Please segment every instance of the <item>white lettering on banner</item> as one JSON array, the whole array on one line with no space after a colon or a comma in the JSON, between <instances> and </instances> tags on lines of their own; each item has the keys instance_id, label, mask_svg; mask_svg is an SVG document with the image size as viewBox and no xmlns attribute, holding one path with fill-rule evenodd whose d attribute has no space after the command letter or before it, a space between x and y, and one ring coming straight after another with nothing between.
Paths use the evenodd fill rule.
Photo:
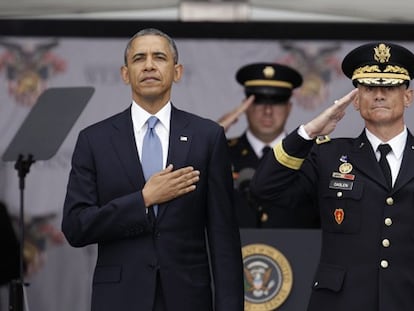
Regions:
<instances>
[{"instance_id":1,"label":"white lettering on banner","mask_svg":"<svg viewBox=\"0 0 414 311\"><path fill-rule=\"evenodd\" d=\"M121 81L119 69L123 64L123 52L128 39L100 38L69 38L57 38L59 44L52 51L66 62L66 70L58 75L51 76L48 80L48 87L67 86L95 86L96 92L58 151L57 155L50 160L43 163L35 163L26 178L25 199L27 213L31 215L46 215L52 213L56 214L54 225L59 227L70 166L70 160L79 131L89 125L121 111L131 104L130 86ZM301 70L300 61L294 53L284 48L279 40L261 40L256 38L251 40L193 39L176 39L184 72L183 79L173 86L171 101L177 107L214 120L238 105L244 96L242 89L235 79L235 71L243 65L255 62L272 61L281 62ZM59 311L88 310L90 302L90 281L96 255L94 246L74 250L66 245L49 249L46 264L27 289L29 300L37 310L54 311L59 305ZM0 154L3 154L31 107L18 105L8 89L8 75L5 65L0 70ZM329 67L325 67L325 75L316 77L321 93L317 94L319 103L331 102L349 92L349 80ZM18 177L12 163L0 166L0 199L6 202L13 214L18 214L19 206ZM361 129L360 115L351 108L336 128L335 136L357 136ZM311 120L315 114L315 109L294 104L286 126L288 132L293 131L304 120ZM330 47L332 43L323 41L297 40L294 45L295 51L320 51L324 46ZM360 43L345 40L339 44L339 49L332 54L332 63L340 63L342 55ZM245 129L247 124L245 118L241 118L226 134L230 137L239 136ZM336 189L351 190L354 184L333 179L332 188ZM1 38L8 41L16 40L20 43L36 43L40 38L26 36L19 38ZM0 49L0 59L9 53L4 44ZM414 124L414 114L407 114L406 119L407 124ZM406 44L407 48L414 50L414 44ZM297 98L293 97L293 102L297 103Z\"/></svg>"}]
</instances>

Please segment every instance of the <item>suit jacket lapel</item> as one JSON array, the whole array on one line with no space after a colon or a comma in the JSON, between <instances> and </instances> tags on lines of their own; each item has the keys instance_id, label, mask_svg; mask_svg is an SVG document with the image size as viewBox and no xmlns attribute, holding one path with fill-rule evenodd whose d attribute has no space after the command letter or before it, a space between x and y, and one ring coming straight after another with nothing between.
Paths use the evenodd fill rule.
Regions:
<instances>
[{"instance_id":1,"label":"suit jacket lapel","mask_svg":"<svg viewBox=\"0 0 414 311\"><path fill-rule=\"evenodd\" d=\"M169 147L166 165L173 164L174 170L183 167L187 165L187 160L193 136L193 129L189 128L190 122L186 113L172 106L171 115L170 126ZM163 204L159 207L158 212L157 221L161 218L167 209L165 205Z\"/></svg>"},{"instance_id":2,"label":"suit jacket lapel","mask_svg":"<svg viewBox=\"0 0 414 311\"><path fill-rule=\"evenodd\" d=\"M364 131L354 142L354 147L352 153L350 154L351 162L358 170L362 172L367 176L371 178L376 182L382 185L383 187L388 188L384 175L375 156L372 146L368 140L366 136Z\"/></svg>"},{"instance_id":3,"label":"suit jacket lapel","mask_svg":"<svg viewBox=\"0 0 414 311\"><path fill-rule=\"evenodd\" d=\"M138 185L144 185L145 179L143 175L142 168L139 158L135 140L130 107L117 116L119 117L113 120L113 130L111 134L111 141L114 146L120 162L121 162L125 172L135 189Z\"/></svg>"},{"instance_id":4,"label":"suit jacket lapel","mask_svg":"<svg viewBox=\"0 0 414 311\"><path fill-rule=\"evenodd\" d=\"M190 122L186 114L181 111L177 109L173 106L172 108L170 126L169 150L168 151L167 164L173 164L175 169L185 166L192 139L193 130L188 127Z\"/></svg>"},{"instance_id":5,"label":"suit jacket lapel","mask_svg":"<svg viewBox=\"0 0 414 311\"><path fill-rule=\"evenodd\" d=\"M412 133L408 132L407 142L405 147L401 165L394 187L394 191L396 191L402 187L407 183L414 178L414 171L412 167L414 162L414 137L410 134Z\"/></svg>"}]
</instances>

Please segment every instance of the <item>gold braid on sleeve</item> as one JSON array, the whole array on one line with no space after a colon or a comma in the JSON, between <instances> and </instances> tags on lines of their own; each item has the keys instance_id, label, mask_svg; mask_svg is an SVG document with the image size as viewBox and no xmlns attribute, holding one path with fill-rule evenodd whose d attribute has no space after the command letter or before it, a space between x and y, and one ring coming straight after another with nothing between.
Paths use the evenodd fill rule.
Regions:
<instances>
[{"instance_id":1,"label":"gold braid on sleeve","mask_svg":"<svg viewBox=\"0 0 414 311\"><path fill-rule=\"evenodd\" d=\"M304 160L304 159L291 156L288 154L286 152L283 148L282 142L279 142L273 149L275 157L278 162L284 166L295 170L299 170Z\"/></svg>"}]
</instances>

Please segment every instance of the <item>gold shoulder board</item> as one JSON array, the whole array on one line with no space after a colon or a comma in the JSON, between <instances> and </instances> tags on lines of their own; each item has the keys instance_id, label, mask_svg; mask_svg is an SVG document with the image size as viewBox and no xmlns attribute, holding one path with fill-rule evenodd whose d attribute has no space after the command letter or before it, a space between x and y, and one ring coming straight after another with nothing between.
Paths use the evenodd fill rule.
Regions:
<instances>
[{"instance_id":1,"label":"gold shoulder board","mask_svg":"<svg viewBox=\"0 0 414 311\"><path fill-rule=\"evenodd\" d=\"M331 140L329 136L327 135L323 136L318 136L316 139L316 144L319 144L317 145L322 144L328 142Z\"/></svg>"}]
</instances>

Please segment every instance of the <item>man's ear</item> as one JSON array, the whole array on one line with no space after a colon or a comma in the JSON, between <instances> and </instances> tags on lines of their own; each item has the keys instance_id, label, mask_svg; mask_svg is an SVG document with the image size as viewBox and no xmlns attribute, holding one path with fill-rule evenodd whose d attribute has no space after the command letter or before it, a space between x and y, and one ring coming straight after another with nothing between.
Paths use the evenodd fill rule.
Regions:
<instances>
[{"instance_id":1,"label":"man's ear","mask_svg":"<svg viewBox=\"0 0 414 311\"><path fill-rule=\"evenodd\" d=\"M413 101L413 93L414 93L413 89L407 89L404 95L404 106L407 108L411 106Z\"/></svg>"},{"instance_id":2,"label":"man's ear","mask_svg":"<svg viewBox=\"0 0 414 311\"><path fill-rule=\"evenodd\" d=\"M175 72L174 73L174 82L179 82L182 76L183 72L184 69L182 64L175 64L174 67Z\"/></svg>"},{"instance_id":3,"label":"man's ear","mask_svg":"<svg viewBox=\"0 0 414 311\"><path fill-rule=\"evenodd\" d=\"M122 65L124 66L121 66L120 71L121 77L125 84L129 84L130 81L129 80L128 67L126 65Z\"/></svg>"},{"instance_id":4,"label":"man's ear","mask_svg":"<svg viewBox=\"0 0 414 311\"><path fill-rule=\"evenodd\" d=\"M360 109L359 98L359 94L356 94L356 95L353 101L353 105L355 109L355 110L359 111Z\"/></svg>"}]
</instances>

